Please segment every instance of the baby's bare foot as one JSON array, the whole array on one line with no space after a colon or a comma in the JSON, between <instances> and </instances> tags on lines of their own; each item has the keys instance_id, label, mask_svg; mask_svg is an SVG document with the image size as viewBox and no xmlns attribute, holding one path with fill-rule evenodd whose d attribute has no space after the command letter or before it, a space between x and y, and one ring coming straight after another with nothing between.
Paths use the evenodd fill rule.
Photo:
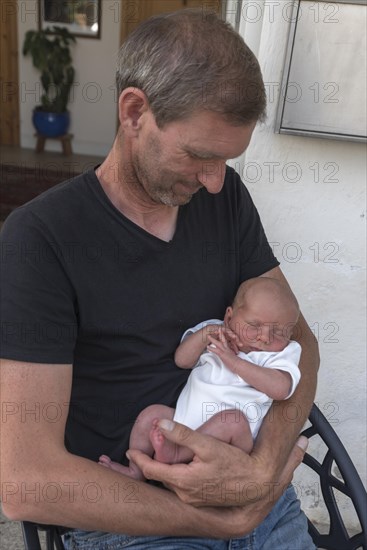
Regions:
<instances>
[{"instance_id":1,"label":"baby's bare foot","mask_svg":"<svg viewBox=\"0 0 367 550\"><path fill-rule=\"evenodd\" d=\"M160 430L158 424L158 419L155 419L150 433L150 439L155 452L154 457L157 460L164 463L171 464L176 463L178 460L177 454L178 450L178 446L174 443L166 439Z\"/></svg>"},{"instance_id":2,"label":"baby's bare foot","mask_svg":"<svg viewBox=\"0 0 367 550\"><path fill-rule=\"evenodd\" d=\"M101 455L99 459L99 464L105 467L112 469L121 473L126 473L123 471L127 468L120 464L111 460L107 455Z\"/></svg>"},{"instance_id":3,"label":"baby's bare foot","mask_svg":"<svg viewBox=\"0 0 367 550\"><path fill-rule=\"evenodd\" d=\"M106 455L101 455L99 459L99 464L103 466L125 475L131 478L138 480L143 480L144 478L140 470L134 463L130 463L129 467L121 465L121 464L113 461Z\"/></svg>"},{"instance_id":4,"label":"baby's bare foot","mask_svg":"<svg viewBox=\"0 0 367 550\"><path fill-rule=\"evenodd\" d=\"M112 462L110 458L106 455L101 455L99 458L99 464L100 464L106 467L111 468L112 466L111 467Z\"/></svg>"}]
</instances>

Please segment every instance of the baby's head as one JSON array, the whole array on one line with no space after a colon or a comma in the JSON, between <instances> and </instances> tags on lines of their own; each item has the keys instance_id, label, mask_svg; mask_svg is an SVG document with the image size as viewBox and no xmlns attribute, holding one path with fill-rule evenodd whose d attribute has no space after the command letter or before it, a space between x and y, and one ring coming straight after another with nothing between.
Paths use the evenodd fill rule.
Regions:
<instances>
[{"instance_id":1,"label":"baby's head","mask_svg":"<svg viewBox=\"0 0 367 550\"><path fill-rule=\"evenodd\" d=\"M289 287L275 279L267 277L257 277L246 281L240 285L232 306L227 308L224 320L226 326L236 333L242 345L241 350L245 352L260 350L265 351L282 351L289 342L293 328L299 318L299 308L297 300Z\"/></svg>"}]
</instances>

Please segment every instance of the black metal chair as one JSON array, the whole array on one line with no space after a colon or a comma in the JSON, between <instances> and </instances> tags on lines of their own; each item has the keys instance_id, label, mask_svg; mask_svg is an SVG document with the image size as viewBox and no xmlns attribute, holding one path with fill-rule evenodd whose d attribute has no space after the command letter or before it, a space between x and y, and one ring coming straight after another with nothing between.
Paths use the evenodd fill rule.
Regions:
<instances>
[{"instance_id":1,"label":"black metal chair","mask_svg":"<svg viewBox=\"0 0 367 550\"><path fill-rule=\"evenodd\" d=\"M320 484L325 504L328 511L330 520L327 534L322 534L309 519L309 531L317 548L327 550L367 550L367 493L357 472L346 450L332 427L316 405L314 404L309 417L311 425L302 433L310 439L315 436L320 436L328 449L321 463L306 452L303 463L316 472L320 479ZM46 532L46 550L64 550L61 534L65 529L56 526L40 525L29 522L22 522L23 537L26 550L42 550L39 535L40 530ZM344 523L334 492L335 489L350 498L360 522L360 530L357 534L349 535ZM334 463L343 477L343 481L334 475L331 470Z\"/></svg>"},{"instance_id":2,"label":"black metal chair","mask_svg":"<svg viewBox=\"0 0 367 550\"><path fill-rule=\"evenodd\" d=\"M24 542L24 548L27 550L41 550L44 546L41 545L40 532L45 532L45 548L48 550L65 550L61 535L65 529L52 525L44 525L32 523L25 520L22 524L22 530Z\"/></svg>"},{"instance_id":3,"label":"black metal chair","mask_svg":"<svg viewBox=\"0 0 367 550\"><path fill-rule=\"evenodd\" d=\"M352 461L342 443L332 427L318 407L314 403L309 418L311 426L302 432L310 439L315 436L320 436L327 448L327 452L321 462L306 452L303 462L319 475L319 481L325 505L329 515L329 524L328 533L322 534L309 519L309 531L317 548L329 550L353 550L362 549L367 550L367 493ZM350 535L345 526L337 501L335 490L339 491L349 497L360 522L360 532ZM335 464L343 478L342 480L332 474L332 468Z\"/></svg>"}]
</instances>

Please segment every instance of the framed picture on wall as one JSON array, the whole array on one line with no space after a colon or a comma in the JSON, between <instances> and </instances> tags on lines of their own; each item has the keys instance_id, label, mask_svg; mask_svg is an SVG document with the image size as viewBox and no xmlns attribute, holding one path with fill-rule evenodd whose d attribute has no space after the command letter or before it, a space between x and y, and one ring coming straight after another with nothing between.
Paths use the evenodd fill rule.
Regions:
<instances>
[{"instance_id":1,"label":"framed picture on wall","mask_svg":"<svg viewBox=\"0 0 367 550\"><path fill-rule=\"evenodd\" d=\"M66 27L70 32L76 36L91 38L100 38L101 24L101 0L39 0L39 23L40 29L50 28L53 26L59 26Z\"/></svg>"},{"instance_id":2,"label":"framed picture on wall","mask_svg":"<svg viewBox=\"0 0 367 550\"><path fill-rule=\"evenodd\" d=\"M290 29L277 115L276 128L277 133L332 139L345 140L365 143L367 139L366 129L367 125L367 72L366 39L367 11L366 0L336 0L332 2L321 0L293 0L293 11L289 21Z\"/></svg>"}]
</instances>

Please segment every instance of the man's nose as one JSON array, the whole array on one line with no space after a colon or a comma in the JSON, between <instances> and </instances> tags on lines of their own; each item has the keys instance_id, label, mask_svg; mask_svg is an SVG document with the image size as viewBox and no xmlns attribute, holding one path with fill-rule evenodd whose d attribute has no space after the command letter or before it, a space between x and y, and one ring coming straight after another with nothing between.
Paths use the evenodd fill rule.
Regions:
<instances>
[{"instance_id":1,"label":"man's nose","mask_svg":"<svg viewBox=\"0 0 367 550\"><path fill-rule=\"evenodd\" d=\"M203 163L201 171L196 175L201 184L206 188L209 193L216 193L220 192L223 186L225 176L226 166L225 162L221 161L216 162L212 161Z\"/></svg>"}]
</instances>

